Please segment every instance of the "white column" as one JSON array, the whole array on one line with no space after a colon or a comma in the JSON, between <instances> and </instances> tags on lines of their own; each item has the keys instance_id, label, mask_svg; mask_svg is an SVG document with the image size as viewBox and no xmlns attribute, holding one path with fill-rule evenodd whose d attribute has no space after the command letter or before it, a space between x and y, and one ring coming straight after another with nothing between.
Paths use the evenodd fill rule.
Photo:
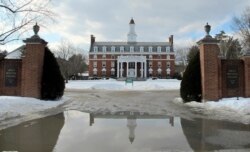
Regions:
<instances>
[{"instance_id":1,"label":"white column","mask_svg":"<svg viewBox=\"0 0 250 152\"><path fill-rule=\"evenodd\" d=\"M141 78L143 78L143 62L141 62L141 67L140 71L141 75Z\"/></svg>"},{"instance_id":2,"label":"white column","mask_svg":"<svg viewBox=\"0 0 250 152\"><path fill-rule=\"evenodd\" d=\"M135 77L137 77L137 62L135 62Z\"/></svg>"},{"instance_id":3,"label":"white column","mask_svg":"<svg viewBox=\"0 0 250 152\"><path fill-rule=\"evenodd\" d=\"M147 78L147 65L145 60L144 65L145 63L144 70L144 77Z\"/></svg>"},{"instance_id":4,"label":"white column","mask_svg":"<svg viewBox=\"0 0 250 152\"><path fill-rule=\"evenodd\" d=\"M117 61L117 78L119 78L119 69L120 71L119 66L119 61Z\"/></svg>"},{"instance_id":5,"label":"white column","mask_svg":"<svg viewBox=\"0 0 250 152\"><path fill-rule=\"evenodd\" d=\"M123 62L121 62L121 79L123 76Z\"/></svg>"},{"instance_id":6,"label":"white column","mask_svg":"<svg viewBox=\"0 0 250 152\"><path fill-rule=\"evenodd\" d=\"M128 77L128 74L129 62L125 62L127 63L127 66L126 77Z\"/></svg>"}]
</instances>

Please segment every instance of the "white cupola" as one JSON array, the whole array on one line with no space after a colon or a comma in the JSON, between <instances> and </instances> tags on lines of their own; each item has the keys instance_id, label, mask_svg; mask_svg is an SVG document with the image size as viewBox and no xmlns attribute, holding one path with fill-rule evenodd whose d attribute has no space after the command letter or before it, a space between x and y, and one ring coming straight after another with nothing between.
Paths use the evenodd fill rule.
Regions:
<instances>
[{"instance_id":1,"label":"white cupola","mask_svg":"<svg viewBox=\"0 0 250 152\"><path fill-rule=\"evenodd\" d=\"M130 27L129 32L127 35L127 41L130 42L136 42L136 38L137 36L135 32L135 23L132 17L129 24L129 29Z\"/></svg>"}]
</instances>

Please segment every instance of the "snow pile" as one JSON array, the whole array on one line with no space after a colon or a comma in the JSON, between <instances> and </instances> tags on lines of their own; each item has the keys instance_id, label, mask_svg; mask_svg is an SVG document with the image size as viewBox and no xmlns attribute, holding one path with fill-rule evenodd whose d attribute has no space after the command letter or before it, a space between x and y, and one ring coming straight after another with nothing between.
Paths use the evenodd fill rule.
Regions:
<instances>
[{"instance_id":1,"label":"snow pile","mask_svg":"<svg viewBox=\"0 0 250 152\"><path fill-rule=\"evenodd\" d=\"M182 104L185 106L189 107L192 112L196 114L201 115L200 114L209 118L220 119L234 121L243 123L250 124L250 98L240 98L237 100L236 96L235 98L225 98L220 100L216 102L214 101L210 101L203 103L199 103L194 101L192 102L186 103L182 103L182 99L180 98L176 98L174 102L180 105Z\"/></svg>"},{"instance_id":2,"label":"snow pile","mask_svg":"<svg viewBox=\"0 0 250 152\"><path fill-rule=\"evenodd\" d=\"M67 100L53 101L44 101L33 98L23 97L2 96L1 96L0 99L0 121L3 120L10 119L16 117L24 116L28 116L32 114L40 112L51 108L54 108L64 103Z\"/></svg>"},{"instance_id":3,"label":"snow pile","mask_svg":"<svg viewBox=\"0 0 250 152\"><path fill-rule=\"evenodd\" d=\"M66 84L66 88L69 89L87 89L96 90L94 89L103 90L176 90L180 89L180 83L181 81L174 79L163 79L153 80L149 79L146 81L134 81L132 86L132 83L127 83L126 85L125 81L118 81L114 79L111 79L107 80L78 80L68 81L70 82Z\"/></svg>"}]
</instances>

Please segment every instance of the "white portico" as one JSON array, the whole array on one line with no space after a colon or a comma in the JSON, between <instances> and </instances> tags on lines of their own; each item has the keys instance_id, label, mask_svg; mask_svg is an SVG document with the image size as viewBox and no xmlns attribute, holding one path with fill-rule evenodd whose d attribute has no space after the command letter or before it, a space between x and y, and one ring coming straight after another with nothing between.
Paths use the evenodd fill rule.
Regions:
<instances>
[{"instance_id":1,"label":"white portico","mask_svg":"<svg viewBox=\"0 0 250 152\"><path fill-rule=\"evenodd\" d=\"M130 78L139 78L137 77L143 78L147 78L147 67L146 56L118 56L117 61L117 78L129 77Z\"/></svg>"}]
</instances>

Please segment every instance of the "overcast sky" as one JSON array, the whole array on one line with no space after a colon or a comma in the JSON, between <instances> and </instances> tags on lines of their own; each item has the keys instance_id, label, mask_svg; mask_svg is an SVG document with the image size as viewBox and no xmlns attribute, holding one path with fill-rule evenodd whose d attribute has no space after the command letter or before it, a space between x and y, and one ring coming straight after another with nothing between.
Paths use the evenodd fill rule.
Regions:
<instances>
[{"instance_id":1,"label":"overcast sky","mask_svg":"<svg viewBox=\"0 0 250 152\"><path fill-rule=\"evenodd\" d=\"M184 47L192 44L197 41L205 35L204 26L207 22L212 26L211 34L213 35L223 30L227 33L233 34L232 25L232 18L235 16L239 16L247 6L250 6L250 0L168 0L69 0L53 1L53 9L58 15L56 23L53 24L46 28L41 28L39 33L42 38L49 42L49 47L55 47L63 39L68 39L73 43L84 48L87 53L90 43L90 36L91 34L95 35L97 41L126 41L129 28L129 22L132 16L133 17L136 25L137 41L168 41L169 35L174 35L174 45L177 47ZM5 48L11 48L9 46Z\"/></svg>"}]
</instances>

